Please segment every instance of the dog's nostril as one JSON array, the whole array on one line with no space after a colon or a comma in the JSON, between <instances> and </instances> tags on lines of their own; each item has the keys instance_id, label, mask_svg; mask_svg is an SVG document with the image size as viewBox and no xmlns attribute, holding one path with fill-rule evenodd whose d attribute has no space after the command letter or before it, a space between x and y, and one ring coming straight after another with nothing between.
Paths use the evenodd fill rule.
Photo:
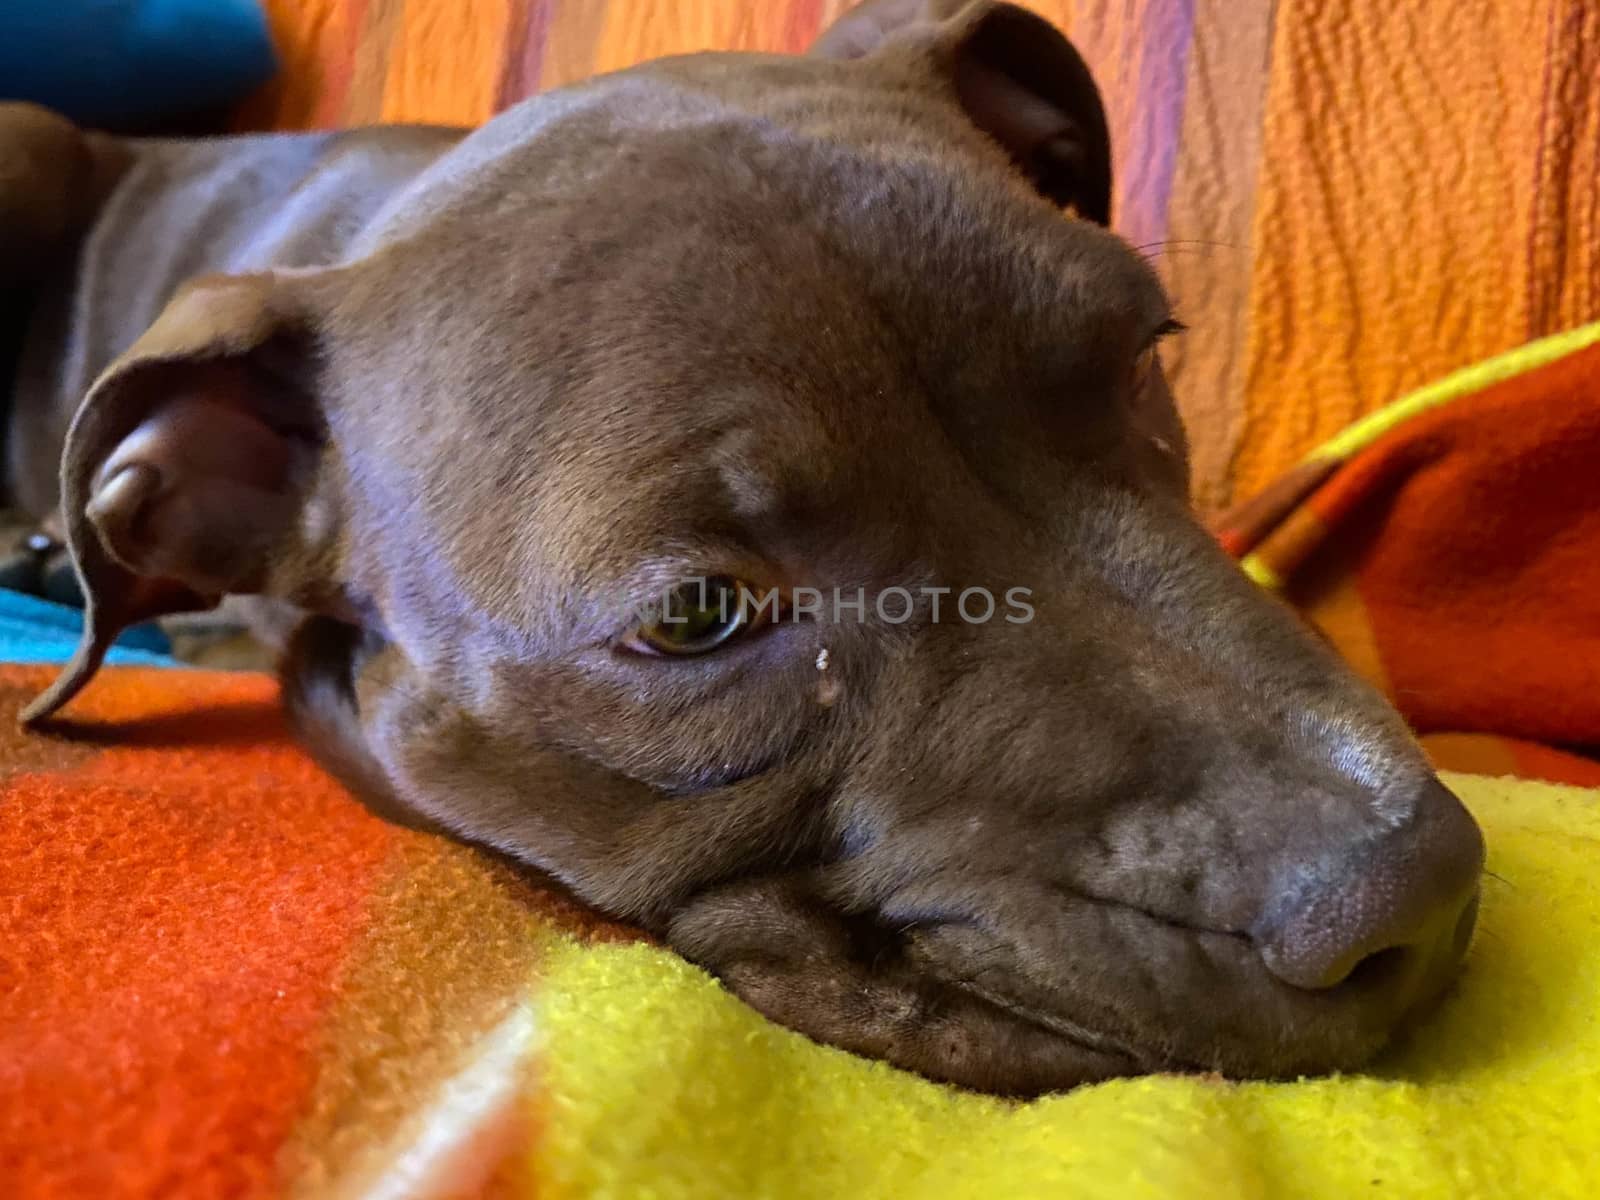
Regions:
<instances>
[{"instance_id":1,"label":"dog's nostril","mask_svg":"<svg viewBox=\"0 0 1600 1200\"><path fill-rule=\"evenodd\" d=\"M1477 825L1452 793L1434 780L1418 799L1411 819L1401 828L1330 856L1301 874L1268 911L1256 938L1266 967L1287 983L1306 989L1326 989L1354 979L1372 979L1395 972L1421 956L1441 971L1461 958L1470 939L1485 848Z\"/></svg>"},{"instance_id":2,"label":"dog's nostril","mask_svg":"<svg viewBox=\"0 0 1600 1200\"><path fill-rule=\"evenodd\" d=\"M1387 979L1403 971L1414 954L1419 952L1418 948L1407 946L1393 946L1375 952L1358 961L1338 983L1379 986Z\"/></svg>"}]
</instances>

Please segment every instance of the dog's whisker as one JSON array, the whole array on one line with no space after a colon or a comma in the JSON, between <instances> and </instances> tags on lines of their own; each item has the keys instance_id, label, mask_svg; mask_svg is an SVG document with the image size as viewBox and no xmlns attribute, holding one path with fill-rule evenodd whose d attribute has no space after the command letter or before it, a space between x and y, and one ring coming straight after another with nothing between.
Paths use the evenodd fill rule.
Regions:
<instances>
[{"instance_id":1,"label":"dog's whisker","mask_svg":"<svg viewBox=\"0 0 1600 1200\"><path fill-rule=\"evenodd\" d=\"M1166 239L1137 245L1133 248L1140 253L1144 253L1148 251L1181 247L1197 247L1231 249L1238 250L1239 246L1235 243L1204 239Z\"/></svg>"},{"instance_id":2,"label":"dog's whisker","mask_svg":"<svg viewBox=\"0 0 1600 1200\"><path fill-rule=\"evenodd\" d=\"M1176 239L1141 244L1134 247L1135 251L1148 261L1153 263L1161 258L1185 255L1204 258L1210 256L1215 250L1239 250L1237 246L1229 243L1196 239Z\"/></svg>"},{"instance_id":3,"label":"dog's whisker","mask_svg":"<svg viewBox=\"0 0 1600 1200\"><path fill-rule=\"evenodd\" d=\"M1173 247L1149 251L1141 251L1142 255L1148 260L1153 261L1159 258L1187 255L1198 257L1205 257L1207 252L1202 249L1195 249L1180 247Z\"/></svg>"}]
</instances>

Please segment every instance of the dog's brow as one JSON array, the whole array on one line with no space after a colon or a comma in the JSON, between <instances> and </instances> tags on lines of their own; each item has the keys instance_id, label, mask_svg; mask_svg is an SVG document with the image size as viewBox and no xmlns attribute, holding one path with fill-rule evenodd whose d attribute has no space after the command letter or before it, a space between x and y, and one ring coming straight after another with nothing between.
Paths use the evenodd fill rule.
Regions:
<instances>
[{"instance_id":1,"label":"dog's brow","mask_svg":"<svg viewBox=\"0 0 1600 1200\"><path fill-rule=\"evenodd\" d=\"M756 519L772 511L781 504L782 488L771 472L761 469L747 449L749 431L739 431L725 439L719 449L719 475L733 512L740 518L746 520Z\"/></svg>"},{"instance_id":2,"label":"dog's brow","mask_svg":"<svg viewBox=\"0 0 1600 1200\"><path fill-rule=\"evenodd\" d=\"M773 515L803 503L806 498L806 467L835 461L839 449L820 437L798 408L782 424L781 440L775 442L769 426L764 433L755 426L740 426L723 432L709 452L731 518L752 529L766 523Z\"/></svg>"},{"instance_id":3,"label":"dog's brow","mask_svg":"<svg viewBox=\"0 0 1600 1200\"><path fill-rule=\"evenodd\" d=\"M717 576L727 576L743 580L760 589L774 586L773 571L760 554L736 542L707 539L649 548L650 557L620 571L597 570L583 583L576 611L580 637L610 637L632 621L658 610L667 593L678 587Z\"/></svg>"},{"instance_id":4,"label":"dog's brow","mask_svg":"<svg viewBox=\"0 0 1600 1200\"><path fill-rule=\"evenodd\" d=\"M1158 330L1174 322L1173 304L1165 288L1149 263L1136 255L1138 269L1133 280L1133 286L1130 290L1133 296L1140 338L1140 350L1157 335Z\"/></svg>"}]
</instances>

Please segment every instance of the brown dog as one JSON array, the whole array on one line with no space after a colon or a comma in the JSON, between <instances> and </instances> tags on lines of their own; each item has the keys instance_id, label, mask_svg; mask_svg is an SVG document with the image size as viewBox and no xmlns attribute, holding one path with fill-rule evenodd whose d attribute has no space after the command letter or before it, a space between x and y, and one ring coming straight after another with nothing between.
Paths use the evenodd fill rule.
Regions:
<instances>
[{"instance_id":1,"label":"brown dog","mask_svg":"<svg viewBox=\"0 0 1600 1200\"><path fill-rule=\"evenodd\" d=\"M87 682L114 633L131 622L251 594L294 618L283 672L291 710L313 750L363 794L550 871L599 908L658 932L763 1012L818 1039L977 1088L1027 1093L1130 1072L1183 1067L1268 1076L1357 1065L1450 979L1473 926L1482 839L1390 709L1219 553L1187 506L1183 441L1154 349L1174 323L1147 263L1109 232L1110 155L1099 97L1076 52L1043 21L1006 4L881 0L849 15L805 58L718 54L657 62L526 102L475 131L399 129L183 143L110 141L17 106L0 113L2 213L1 273L38 285L13 403L13 496L37 515L60 508L91 610L83 651L29 718L50 714Z\"/></svg>"}]
</instances>

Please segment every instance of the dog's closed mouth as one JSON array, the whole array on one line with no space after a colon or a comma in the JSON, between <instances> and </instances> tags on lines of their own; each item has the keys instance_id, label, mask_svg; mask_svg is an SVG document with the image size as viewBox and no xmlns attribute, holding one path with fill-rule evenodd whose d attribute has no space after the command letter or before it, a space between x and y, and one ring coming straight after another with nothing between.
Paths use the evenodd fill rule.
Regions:
<instances>
[{"instance_id":1,"label":"dog's closed mouth","mask_svg":"<svg viewBox=\"0 0 1600 1200\"><path fill-rule=\"evenodd\" d=\"M1021 1022L1027 1023L1085 1049L1120 1059L1127 1064L1128 1073L1165 1071L1179 1073L1204 1074L1213 1069L1171 1057L1157 1057L1135 1051L1129 1044L1102 1032L1093 1030L1059 1015L1017 1003L969 979L958 979L951 982L952 986L987 1003L997 1011Z\"/></svg>"}]
</instances>

